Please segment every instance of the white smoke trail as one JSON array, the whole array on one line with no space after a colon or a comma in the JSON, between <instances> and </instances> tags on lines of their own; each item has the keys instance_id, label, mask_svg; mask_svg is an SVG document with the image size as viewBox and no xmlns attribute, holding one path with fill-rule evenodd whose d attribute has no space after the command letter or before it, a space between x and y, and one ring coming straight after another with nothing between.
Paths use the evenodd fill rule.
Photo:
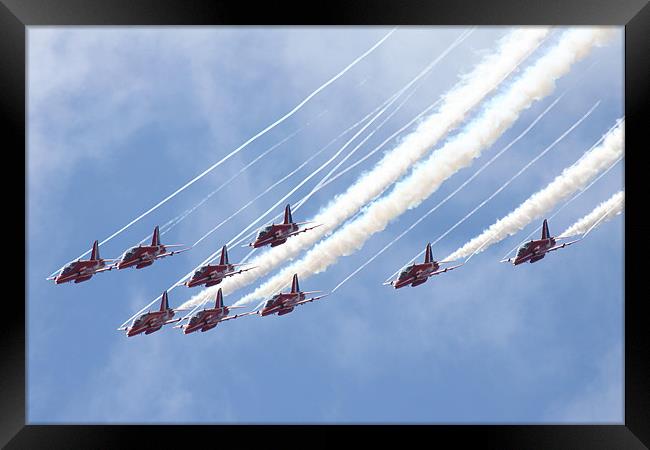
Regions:
<instances>
[{"instance_id":1,"label":"white smoke trail","mask_svg":"<svg viewBox=\"0 0 650 450\"><path fill-rule=\"evenodd\" d=\"M332 178L332 174L337 171L340 166L352 156L360 146L364 143L384 124L398 112L401 108L417 91L420 86L417 86L406 96L402 102L381 122L378 127L367 136L351 151L343 158L320 180L314 188L295 205L292 211L297 211L301 206L327 183ZM474 28L463 32L433 61L419 74L404 87L403 90L407 89L417 82L423 80L425 76L429 75L431 70L451 51L473 33ZM436 105L442 100L438 100L431 107ZM372 153L378 150L375 148Z\"/></svg>"},{"instance_id":2,"label":"white smoke trail","mask_svg":"<svg viewBox=\"0 0 650 450\"><path fill-rule=\"evenodd\" d=\"M246 232L265 217L281 203L327 166L363 132L379 118L405 92L418 81L429 73L441 59L470 35L474 29L470 29L463 32L436 58L413 79L389 98L381 105L351 127L342 134L343 135L364 121L375 112L374 116L356 133L327 161L303 180L288 193L226 244L230 246ZM218 256L221 250L217 250L206 258L197 266L169 287L167 291L171 291L180 285L198 268L210 262ZM248 205L251 205L252 201L215 227L193 244L194 247ZM159 296L128 319L120 326L122 327L157 301ZM404 103L403 101L391 114L388 118L379 124L377 128L381 127ZM352 150L355 151L369 138L367 137ZM339 138L337 137L317 153L322 151ZM312 192L302 199L301 204L313 193ZM255 248L246 256L246 260L251 256ZM333 171L321 180L326 181ZM178 309L187 309L187 305L183 305ZM313 159L314 155L307 162ZM278 184L277 181L272 187ZM272 189L268 188L265 192Z\"/></svg>"},{"instance_id":3,"label":"white smoke trail","mask_svg":"<svg viewBox=\"0 0 650 450\"><path fill-rule=\"evenodd\" d=\"M396 93L381 105L381 108L370 121L365 124L358 132L331 157L306 177L296 186L291 190L251 224L227 243L228 246L236 245L240 242L234 242L243 232L247 231L261 220L271 211L312 178L326 167L340 155L347 147L350 143L378 119L411 85L410 83ZM316 157L342 136L365 120L369 115L339 135L297 167L282 178L276 181L259 194L246 203L230 216L225 219L210 230L196 241L192 246L196 246L222 226L240 213L264 195L290 177ZM341 160L344 161L356 151L398 111L417 89L416 88L380 123ZM340 162L322 179L325 180L340 166ZM424 69L416 79L423 75L434 66L430 65ZM215 257L219 255L221 250L219 249L213 254ZM301 204L314 192L312 191L308 196L304 197ZM375 112L380 108L376 108L373 112ZM293 209L294 213L298 208Z\"/></svg>"},{"instance_id":4,"label":"white smoke trail","mask_svg":"<svg viewBox=\"0 0 650 450\"><path fill-rule=\"evenodd\" d=\"M366 160L378 151L382 149L386 144L427 113L440 103L440 99L424 109L408 122L375 147L375 148L353 163L333 176L331 171L319 181L318 185L307 194L296 202L292 207L293 212L297 211L310 197ZM235 246L250 240L258 231L254 230L231 245ZM277 220L283 216L283 212L273 217L273 221ZM390 116L379 124L379 127L385 123L390 117ZM271 219L266 222L271 224ZM409 96L415 92L413 91Z\"/></svg>"},{"instance_id":5,"label":"white smoke trail","mask_svg":"<svg viewBox=\"0 0 650 450\"><path fill-rule=\"evenodd\" d=\"M170 221L170 225L163 232L161 227L161 236L169 231L213 196L253 165L272 151L292 138L305 128L311 124L308 121L307 123L259 155L209 194L193 207ZM328 148L351 131L355 129L380 110L386 106L391 104L404 90L397 92L359 120L327 143L322 149L317 152L319 154ZM401 108L401 106L415 93L415 89L387 118L378 125L380 127ZM308 197L304 197L296 207L292 208L295 212ZM344 160L350 157L359 146L357 146ZM333 170L323 179L327 181ZM315 118L317 119L327 111L323 111ZM151 238L151 234L140 242ZM280 213L274 220L283 215ZM469 34L462 37L463 41ZM369 134L372 135L376 130ZM341 164L339 163L336 168Z\"/></svg>"},{"instance_id":6,"label":"white smoke trail","mask_svg":"<svg viewBox=\"0 0 650 450\"><path fill-rule=\"evenodd\" d=\"M586 233L598 224L610 220L614 217L622 212L624 208L624 191L621 190L599 205L591 212L572 225L559 236L563 238Z\"/></svg>"},{"instance_id":7,"label":"white smoke trail","mask_svg":"<svg viewBox=\"0 0 650 450\"><path fill-rule=\"evenodd\" d=\"M426 76L447 54L465 40L473 31L472 29L463 32L439 55L430 63L416 76L391 97L390 101L363 127L349 140L342 146L340 150L318 169L307 177L293 189L264 212L260 217L245 228L227 244L229 246L239 239L242 235L248 231L282 203L291 195L313 177L316 175L328 165L362 133L367 128L384 114L384 113L403 94L422 78ZM403 102L367 136L348 153L353 154L357 150L403 106ZM295 212L314 192L310 192L302 199L299 202L298 208L293 209ZM321 182L326 181L340 165L340 163L324 177ZM347 160L346 156L343 161ZM410 94L406 99L410 98ZM414 91L418 89L417 86Z\"/></svg>"},{"instance_id":8,"label":"white smoke trail","mask_svg":"<svg viewBox=\"0 0 650 450\"><path fill-rule=\"evenodd\" d=\"M623 154L624 140L624 123L621 123L605 137L601 145L588 151L581 159L565 170L543 189L535 193L512 212L495 223L478 236L474 238L444 259L456 259L464 257L472 253L479 247L486 248L510 235L514 234L524 228L530 222L540 217L555 206L560 201L583 187L603 170L615 161Z\"/></svg>"},{"instance_id":9,"label":"white smoke trail","mask_svg":"<svg viewBox=\"0 0 650 450\"><path fill-rule=\"evenodd\" d=\"M349 131L355 128L373 113L377 114L368 122L331 157L306 177L288 193L275 203L275 204L243 230L243 232L247 231L261 220L272 210L287 199L293 193L326 167L340 155L348 146L357 137L378 119L406 90L402 89L387 100L379 107L335 138L332 140L295 169L284 177L274 183L247 203L232 215L220 223L209 231L194 243L193 246L197 245L224 224L272 189L303 167ZM363 140L351 151L351 153L355 151L387 121L384 120ZM228 246L237 245L234 241L243 233L240 233L227 243ZM403 105L403 101L388 117L389 118ZM214 255L218 255L220 251L219 249Z\"/></svg>"},{"instance_id":10,"label":"white smoke trail","mask_svg":"<svg viewBox=\"0 0 650 450\"><path fill-rule=\"evenodd\" d=\"M615 161L604 171L596 178L589 183L586 187L580 190L568 200L561 205L553 214L547 217L548 223L552 222L552 219L556 216L567 206L582 195L585 192L594 184L604 176L619 162L624 158L622 156ZM519 243L507 252L501 259L508 259L509 255L519 248L526 242L531 239L532 236L540 231L543 225L539 225Z\"/></svg>"},{"instance_id":11,"label":"white smoke trail","mask_svg":"<svg viewBox=\"0 0 650 450\"><path fill-rule=\"evenodd\" d=\"M567 73L575 62L586 56L593 47L611 36L611 29L582 29L565 32L562 39L518 78L505 93L495 98L481 115L466 127L466 131L450 140L426 160L417 166L409 177L397 184L391 193L370 205L363 216L340 229L328 239L319 243L299 261L289 266L251 293L239 300L236 304L244 304L271 294L282 288L291 274L298 273L303 277L323 271L340 257L358 250L371 235L383 230L390 221L407 210L415 207L432 193L448 178L462 168L470 165L473 159L479 156L482 150L490 146L517 119L519 114L534 102L553 91L556 79Z\"/></svg>"},{"instance_id":12,"label":"white smoke trail","mask_svg":"<svg viewBox=\"0 0 650 450\"><path fill-rule=\"evenodd\" d=\"M441 100L439 100L424 109L408 122L393 133L378 145L371 151L335 175L328 179L323 178L321 184L296 204L297 207L301 206L307 198L322 189L354 168L366 160L384 147L389 142L434 108L439 104Z\"/></svg>"},{"instance_id":13,"label":"white smoke trail","mask_svg":"<svg viewBox=\"0 0 650 450\"><path fill-rule=\"evenodd\" d=\"M332 289L332 294L350 279L396 243L403 237L416 227L420 223L470 183L496 160L512 147L517 142L523 138L558 102L565 94L564 92L553 102L520 134L483 165L458 187L424 214L376 253L350 274ZM545 148L540 154L536 156L523 168L507 181L488 199L475 208L430 244L432 247L463 222L472 215L490 199L503 189L535 162L549 151L572 130L584 120L588 117L598 104L597 103L577 122L550 145ZM404 267L412 262L425 251L422 251L408 263L401 267ZM388 278L392 280L402 268Z\"/></svg>"},{"instance_id":14,"label":"white smoke trail","mask_svg":"<svg viewBox=\"0 0 650 450\"><path fill-rule=\"evenodd\" d=\"M300 188L329 165L362 133L371 125L384 114L384 113L406 90L410 85L403 88L389 99L391 100L370 120L356 133L336 152L326 161L323 164L313 171L281 198L239 233L229 241L226 245L230 246L245 233L261 221L265 217L274 210ZM197 245L218 229L222 225L236 215L274 187L294 173L299 169L309 162L324 150L327 146L314 154L297 168L288 175L274 183L263 192L251 200L236 212L213 228L195 242L193 246ZM367 139L367 137L358 144L352 151L356 151ZM219 254L220 250L212 254L214 258ZM377 128L384 124L384 120ZM377 130L375 129L370 136Z\"/></svg>"},{"instance_id":15,"label":"white smoke trail","mask_svg":"<svg viewBox=\"0 0 650 450\"><path fill-rule=\"evenodd\" d=\"M417 161L426 154L436 142L464 120L468 112L475 107L518 67L521 62L539 46L549 32L549 28L526 28L512 32L502 39L496 52L488 56L466 76L461 84L456 86L444 96L442 104L438 111L427 118L393 150L385 154L381 161L371 171L367 172L343 194L338 196L312 220L324 225L307 233L293 237L283 245L270 250L251 262L257 268L229 280L223 287L224 292L230 292L249 283L298 254L304 248L314 243L354 214L398 179ZM213 289L208 288L190 299L184 306L197 304L213 296Z\"/></svg>"},{"instance_id":16,"label":"white smoke trail","mask_svg":"<svg viewBox=\"0 0 650 450\"><path fill-rule=\"evenodd\" d=\"M563 133L510 178L503 183L499 188L433 241L431 243L432 247L454 230L502 191L531 166L552 149L591 114L601 101L598 101L595 105L590 108L584 115ZM528 127L524 131L493 157L457 188L417 220L393 241L390 245L407 233L451 198L468 184L495 160L528 133L535 124L559 101L561 97L559 97ZM401 267L409 265L423 254L423 250ZM383 282L387 282L395 277L402 269L400 268Z\"/></svg>"},{"instance_id":17,"label":"white smoke trail","mask_svg":"<svg viewBox=\"0 0 650 450\"><path fill-rule=\"evenodd\" d=\"M100 246L109 241L149 214L154 211L193 184L218 167L247 146L292 116L315 96L346 73L378 47L396 31L397 27L391 30L370 48L333 77L316 89L299 103L291 110L283 116L262 130L217 162L169 195L161 201L134 219L126 225L99 243ZM80 258L90 253L90 250L77 257Z\"/></svg>"},{"instance_id":18,"label":"white smoke trail","mask_svg":"<svg viewBox=\"0 0 650 450\"><path fill-rule=\"evenodd\" d=\"M388 105L390 105L395 98L400 96L403 91L401 90L394 94L380 105L357 122L348 128L336 137L328 142L323 150L327 148L351 131L355 129L373 115ZM234 247L244 242L246 242L256 234L258 230L254 230L244 236L239 240L232 243ZM294 205L292 205L292 211L296 211L314 192L309 192L311 193L301 199ZM283 212L282 212L266 222L269 222L277 220L283 216ZM388 117L379 124L377 128L379 128L397 111L393 111ZM263 219L267 214L266 212L254 222L257 223ZM322 180L332 181L327 179L330 174L326 175ZM315 190L317 191L323 188L328 183L324 183L324 185ZM342 147L345 148L354 138L353 138L347 143ZM397 110L402 106L404 102L401 102L399 106L395 109ZM407 96L410 98L414 91ZM250 229L250 225L247 229Z\"/></svg>"}]
</instances>

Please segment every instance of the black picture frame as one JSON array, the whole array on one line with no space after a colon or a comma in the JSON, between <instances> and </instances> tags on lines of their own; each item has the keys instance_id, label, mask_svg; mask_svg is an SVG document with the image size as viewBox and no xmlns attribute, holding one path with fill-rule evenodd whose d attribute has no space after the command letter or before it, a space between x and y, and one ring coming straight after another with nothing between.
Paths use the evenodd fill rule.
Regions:
<instances>
[{"instance_id":1,"label":"black picture frame","mask_svg":"<svg viewBox=\"0 0 650 450\"><path fill-rule=\"evenodd\" d=\"M26 26L36 25L416 25L625 25L625 91L626 147L632 161L625 164L626 204L642 204L642 188L637 186L645 166L636 160L648 149L641 147L641 137L649 115L648 77L650 73L650 7L647 0L581 0L561 1L511 0L498 2L409 0L332 0L326 3L263 2L249 3L229 1L170 0L0 0L0 88L4 149L15 157L12 167L24 164L25 192L23 207L25 222L23 229L18 222L14 233L27 235L27 167L20 148L26 150L26 110L25 75ZM455 445L473 443L484 448L598 448L609 449L646 448L650 443L650 373L648 369L650 350L644 306L648 296L639 286L644 267L632 259L643 261L645 252L641 246L641 254L625 253L625 416L623 425L474 425L468 426L436 425L420 427L374 427L364 433L387 444L414 439L414 430L430 444L452 440ZM0 330L2 342L0 386L0 444L9 448L125 448L143 442L150 448L165 448L171 444L170 434L184 442L217 443L222 432L253 445L252 438L269 443L303 445L312 441L295 438L295 431L315 431L319 442L336 444L340 439L312 426L299 427L256 425L248 429L220 430L226 426L163 426L136 426L26 425L26 370L25 307L5 297L3 316L7 318ZM625 211L625 242L644 242L642 232L648 230L637 207ZM10 201L17 182L7 180L12 190L4 189L6 201ZM25 269L28 243L8 255L25 255ZM25 275L25 304L28 295ZM12 268L7 279L14 279Z\"/></svg>"}]
</instances>

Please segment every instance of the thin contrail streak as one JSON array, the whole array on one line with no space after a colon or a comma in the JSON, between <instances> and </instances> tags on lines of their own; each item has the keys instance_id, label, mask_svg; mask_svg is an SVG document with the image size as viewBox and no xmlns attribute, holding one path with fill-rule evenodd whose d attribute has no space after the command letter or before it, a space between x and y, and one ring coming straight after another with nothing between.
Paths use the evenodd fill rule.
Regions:
<instances>
[{"instance_id":1,"label":"thin contrail streak","mask_svg":"<svg viewBox=\"0 0 650 450\"><path fill-rule=\"evenodd\" d=\"M351 138L328 160L322 165L304 179L295 187L268 209L260 216L229 241L226 245L231 246L242 242L240 241L234 242L259 222L297 190L327 166L361 134L366 129L371 125L409 88L418 80L430 71L440 59L440 56L424 69L410 82L394 94L383 104L383 108ZM220 250L217 250L202 262L197 268L209 262L218 256ZM470 33L464 31L448 49L465 39ZM196 245L223 224L223 222L211 230L193 245ZM352 151L357 149L368 139L366 138L359 143ZM387 121L385 120L376 127L375 131ZM191 274L191 272L184 276L184 279ZM173 286L178 286L182 279ZM306 196L302 202L303 204L307 197ZM404 104L402 103L398 108ZM393 113L397 111L397 109Z\"/></svg>"},{"instance_id":2,"label":"thin contrail streak","mask_svg":"<svg viewBox=\"0 0 650 450\"><path fill-rule=\"evenodd\" d=\"M541 44L548 34L549 28L527 28L512 32L500 40L498 50L487 56L468 74L463 77L463 82L444 95L442 104L438 111L421 122L416 130L404 139L391 151L386 153L380 162L370 171L365 173L344 193L338 196L317 215L313 220L323 225L265 253L251 262L258 267L243 274L236 280L230 280L222 287L226 293L250 283L260 276L293 257L304 248L314 243L323 236L332 232L335 227L358 212L361 208L405 174L412 165L429 152L438 140L463 121L468 113L478 105L485 97L491 93ZM185 303L192 305L214 295L209 287Z\"/></svg>"},{"instance_id":3,"label":"thin contrail streak","mask_svg":"<svg viewBox=\"0 0 650 450\"><path fill-rule=\"evenodd\" d=\"M214 227L196 241L192 246L193 247L199 244L222 226L247 208L257 200L266 194L274 188L296 173L320 154L328 147L326 146L313 154L293 170L283 177L273 183L263 191L249 201L228 217ZM231 246L231 241L227 245ZM220 253L220 248L217 253ZM329 163L330 159L325 165Z\"/></svg>"},{"instance_id":4,"label":"thin contrail streak","mask_svg":"<svg viewBox=\"0 0 650 450\"><path fill-rule=\"evenodd\" d=\"M551 215L547 219L549 222L561 212L562 210L585 192L594 184L604 176L615 166L624 158L622 156L615 161L603 172L596 178L588 184L585 188L580 190L573 196L565 202ZM523 240L518 244L507 252L501 259L503 260L508 258L511 253L512 253L531 238L535 233L538 233L543 226L539 225Z\"/></svg>"},{"instance_id":5,"label":"thin contrail streak","mask_svg":"<svg viewBox=\"0 0 650 450\"><path fill-rule=\"evenodd\" d=\"M255 200L276 186L294 173L333 144L335 142L365 120L370 114L345 130L314 154L306 161L302 163L299 167L290 173L279 181L277 181L254 199ZM219 249L211 254L198 265L178 280L167 289L168 294L177 287L196 270L200 267L212 261L220 253L221 249ZM250 200L246 205L216 226L203 236L199 240L192 245L195 246L225 223L252 203ZM398 97L398 93L396 93L384 103L384 107L360 132L364 130L376 118L383 113L388 106ZM160 295L124 322L120 327L122 327L144 311L160 299ZM337 154L341 152L359 133L352 137ZM246 257L246 259L251 256L253 252L251 251ZM225 245L231 246L233 239ZM373 112L377 111L380 108L376 108ZM329 161L333 160L331 157Z\"/></svg>"},{"instance_id":6,"label":"thin contrail streak","mask_svg":"<svg viewBox=\"0 0 650 450\"><path fill-rule=\"evenodd\" d=\"M238 177L261 159L294 137L311 124L311 122L307 122L307 123L291 133L281 140L263 152L243 167L197 203L191 208L171 220L164 225L160 227L160 235L161 237L167 233L185 219L193 212L199 208L220 191L231 183ZM141 244L152 238L152 234L149 234L139 242ZM326 111L324 111L316 116L315 120L321 117Z\"/></svg>"},{"instance_id":7,"label":"thin contrail streak","mask_svg":"<svg viewBox=\"0 0 650 450\"><path fill-rule=\"evenodd\" d=\"M482 150L492 145L515 121L522 111L554 90L555 80L569 72L574 63L586 56L594 46L609 38L614 33L609 29L581 29L564 33L562 39L514 82L505 93L492 100L482 115L466 127L466 131L450 140L426 160L416 166L411 175L396 185L391 193L369 205L363 216L339 229L336 233L312 248L302 259L286 268L262 285L255 291L239 300L236 304L243 304L276 292L279 287L283 286L291 273L300 273L303 278L325 270L341 256L347 255L359 249L371 235L383 230L389 222L407 210L417 206L432 193L448 178L462 168L470 165L474 159L480 156ZM245 280L241 278L229 281L229 285L240 285Z\"/></svg>"},{"instance_id":8,"label":"thin contrail streak","mask_svg":"<svg viewBox=\"0 0 650 450\"><path fill-rule=\"evenodd\" d=\"M290 140L306 128L311 125L311 121L305 124L259 155L248 163L209 194L189 210L185 213L166 230L165 233L169 231L188 216L190 214L204 204L208 200L219 192L231 183L243 173L264 157L274 150ZM315 120L319 119L326 111L323 111L315 117ZM160 235L164 234L162 231Z\"/></svg>"},{"instance_id":9,"label":"thin contrail streak","mask_svg":"<svg viewBox=\"0 0 650 450\"><path fill-rule=\"evenodd\" d=\"M434 246L442 239L459 226L486 204L501 192L531 166L552 149L585 120L595 109L601 103L598 101L577 121L528 163L503 184L493 193L457 222L430 244ZM433 208L424 215L409 228L409 230L434 211L460 189L462 188L478 174L476 173ZM424 253L423 251L418 254L406 265L410 264ZM528 127L513 143L525 135L531 127ZM508 146L492 158L488 164L508 148ZM396 274L400 271L398 270L389 277L386 281L393 279ZM531 126L538 122L536 120ZM480 172L485 166L478 170Z\"/></svg>"},{"instance_id":10,"label":"thin contrail streak","mask_svg":"<svg viewBox=\"0 0 650 450\"><path fill-rule=\"evenodd\" d=\"M298 189L322 170L356 139L362 132L383 115L384 112L405 92L418 81L432 70L439 62L446 55L469 36L474 30L464 31L443 52L428 65L414 78L397 92L393 96L388 104L369 122L362 128L348 141L344 145L336 154L315 172L311 174L307 177L293 189L263 213L257 220L252 223L230 241L227 245L231 245L244 234L270 213L274 210ZM350 153L354 153L369 137L373 135L375 131L383 125L387 120L383 120L378 126L370 135L361 141ZM301 206L308 197L312 194L308 194L301 202ZM327 176L331 176L331 171Z\"/></svg>"},{"instance_id":11,"label":"thin contrail streak","mask_svg":"<svg viewBox=\"0 0 650 450\"><path fill-rule=\"evenodd\" d=\"M295 212L307 201L310 196L319 191L332 181L337 178L343 173L348 171L352 167L348 167L330 179L331 171L319 181L319 183L324 182L320 187L312 189L312 191L297 201L292 207L292 211ZM351 130L388 104L392 100L400 93L398 92L385 101L385 102L363 118L336 138L330 141L326 147L327 147ZM253 230L248 234L242 237L231 245L235 246L239 245L242 243L247 241L254 236L257 230ZM395 110L390 113L388 117L381 122L377 127L378 129L385 124L388 119L392 117L405 102L403 100L396 108ZM283 212L267 220L267 223L277 220L283 216ZM357 145L353 151L356 151L361 145ZM409 94L408 99L415 92L415 90ZM368 139L364 139L364 142Z\"/></svg>"},{"instance_id":12,"label":"thin contrail streak","mask_svg":"<svg viewBox=\"0 0 650 450\"><path fill-rule=\"evenodd\" d=\"M393 99L399 96L402 91L402 89L394 94L371 112L329 142L325 147L326 149L335 142L358 126L387 105L391 104ZM253 230L231 245L236 246L246 241L253 236L258 230ZM315 192L311 192L299 200L292 208L294 212L298 210L303 203ZM266 221L269 222L277 220L283 216L283 212ZM328 182L316 190L316 193L332 180L327 180ZM386 122L387 118L378 125L378 129ZM390 118L395 112L394 110L388 117ZM265 214L258 220L260 220L267 215ZM328 176L322 178L322 180L326 180ZM347 167L343 172L350 170ZM333 179L337 178L339 175L338 173ZM400 108L403 102L396 108ZM358 148L358 146L354 149Z\"/></svg>"},{"instance_id":13,"label":"thin contrail streak","mask_svg":"<svg viewBox=\"0 0 650 450\"><path fill-rule=\"evenodd\" d=\"M559 235L559 237L564 238L576 235L582 234L586 235L599 224L611 219L622 212L624 207L624 191L621 190L595 208L588 214L576 222Z\"/></svg>"},{"instance_id":14,"label":"thin contrail streak","mask_svg":"<svg viewBox=\"0 0 650 450\"><path fill-rule=\"evenodd\" d=\"M437 100L436 102L429 106L419 113L405 125L392 134L364 156L335 175L328 179L328 176L323 177L319 183L323 183L319 187L315 188L302 198L298 200L294 206L292 206L292 211L296 211L313 195L323 189L328 185L366 160L378 151L382 149L386 144L427 113L440 103L441 100ZM233 246L236 246L246 241L256 233L256 230L253 231L234 243ZM280 213L271 220L278 220L284 213ZM387 119L377 126L379 127L384 124Z\"/></svg>"},{"instance_id":15,"label":"thin contrail streak","mask_svg":"<svg viewBox=\"0 0 650 450\"><path fill-rule=\"evenodd\" d=\"M528 133L537 122L549 111L553 108L564 94L559 97L536 118L531 125L480 168L460 186L412 224L372 257L335 287L332 292L336 291L340 286L365 267L372 261L399 240L443 204L458 193L462 189L474 179L504 153ZM527 164L507 181L489 197L462 218L434 241L430 244L433 246L470 217L496 195L504 189L533 164L547 153L553 148L593 112L600 102L597 102L591 109L557 139L536 156ZM400 270L390 276L391 280Z\"/></svg>"},{"instance_id":16,"label":"thin contrail streak","mask_svg":"<svg viewBox=\"0 0 650 450\"><path fill-rule=\"evenodd\" d=\"M246 141L233 151L192 179L152 207L134 219L126 225L99 243L100 246L109 241L152 212L173 198L178 194L193 184L218 167L247 146L289 118L304 106L310 100L320 92L341 77L363 59L371 53L378 47L396 31L397 26L390 31L369 49L353 61L341 71L306 97L291 110L283 116ZM77 257L80 258L90 253L90 250Z\"/></svg>"},{"instance_id":17,"label":"thin contrail streak","mask_svg":"<svg viewBox=\"0 0 650 450\"><path fill-rule=\"evenodd\" d=\"M347 129L318 152L319 153L328 147L340 137L361 123L374 112L381 108L360 130L356 133L327 161L303 180L287 194L279 200L258 218L227 243L226 245L230 246L247 231L266 216L280 204L328 165L344 150L364 131L378 119L405 92L418 80L429 72L442 57L439 56L416 76L413 80L394 94L381 105L351 127ZM177 287L197 269L202 266L209 263L218 256L220 249L210 255L197 266L186 274L167 289L170 292ZM471 34L472 30L463 33L457 38L443 54L447 54L449 49L454 47ZM143 311L155 303L161 297L159 296L132 316L120 326L122 327ZM193 246L199 243L224 223L222 222L199 239ZM251 251L246 259L253 253ZM183 304L180 308L186 308ZM379 126L383 125L384 121Z\"/></svg>"},{"instance_id":18,"label":"thin contrail streak","mask_svg":"<svg viewBox=\"0 0 650 450\"><path fill-rule=\"evenodd\" d=\"M355 153L357 149L371 137L383 125L398 112L401 108L417 91L418 87L415 87L404 99L378 126L376 129L367 136L333 168L328 172L306 196L298 202L294 209L296 211L315 193L322 188L336 170ZM465 31L452 42L443 53L442 53L400 91L402 92L408 89L417 82L423 80L430 74L432 69L451 51L473 33L474 29L470 29ZM440 102L438 99L434 105Z\"/></svg>"},{"instance_id":19,"label":"thin contrail streak","mask_svg":"<svg viewBox=\"0 0 650 450\"><path fill-rule=\"evenodd\" d=\"M478 236L472 239L445 259L454 259L461 258L474 251L478 247L487 247L521 230L529 223L553 208L561 200L582 188L623 154L624 133L622 123L603 138L602 144L590 150L574 164L567 168L550 183L545 187L534 194L513 211L493 224Z\"/></svg>"}]
</instances>

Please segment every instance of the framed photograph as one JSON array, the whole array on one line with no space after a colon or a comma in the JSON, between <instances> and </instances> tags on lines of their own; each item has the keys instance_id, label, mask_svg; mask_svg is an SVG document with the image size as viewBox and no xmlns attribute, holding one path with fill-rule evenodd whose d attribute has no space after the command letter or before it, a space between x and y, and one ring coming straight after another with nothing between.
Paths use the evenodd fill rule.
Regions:
<instances>
[{"instance_id":1,"label":"framed photograph","mask_svg":"<svg viewBox=\"0 0 650 450\"><path fill-rule=\"evenodd\" d=\"M322 425L364 425L368 434L401 440L417 431L425 438L493 448L648 448L648 345L642 292L632 293L643 269L625 242L643 242L644 219L625 209L626 192L642 175L635 145L646 122L650 8L644 1L604 2L573 1L559 6L523 1L476 5L472 2L336 2L307 8L196 1L2 1L0 8L3 101L8 155L25 153L6 166L24 165L24 247L6 255L25 254L24 305L7 295L3 344L1 444L7 448L118 448L135 445L169 447L171 436L197 445L221 432L260 442L285 442L289 432L323 433ZM626 164L625 148L632 148L632 164Z\"/></svg>"}]
</instances>

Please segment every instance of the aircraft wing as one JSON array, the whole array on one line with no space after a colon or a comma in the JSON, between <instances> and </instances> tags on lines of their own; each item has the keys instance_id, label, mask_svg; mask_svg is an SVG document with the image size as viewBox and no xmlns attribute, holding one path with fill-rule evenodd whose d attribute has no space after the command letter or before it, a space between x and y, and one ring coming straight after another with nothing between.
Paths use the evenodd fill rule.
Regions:
<instances>
[{"instance_id":1,"label":"aircraft wing","mask_svg":"<svg viewBox=\"0 0 650 450\"><path fill-rule=\"evenodd\" d=\"M164 325L172 323L179 322L183 319L181 318L177 318L179 319L173 319L165 321L163 324Z\"/></svg>"},{"instance_id":2,"label":"aircraft wing","mask_svg":"<svg viewBox=\"0 0 650 450\"><path fill-rule=\"evenodd\" d=\"M311 227L305 228L301 230L299 230L295 232L290 233L286 236L293 236L298 234L304 232L311 230L320 226L322 226L322 224L318 224L318 225Z\"/></svg>"},{"instance_id":3,"label":"aircraft wing","mask_svg":"<svg viewBox=\"0 0 650 450\"><path fill-rule=\"evenodd\" d=\"M454 269L464 265L464 263L462 263L460 264L442 269L434 272L428 275L429 277L432 276L447 272Z\"/></svg>"},{"instance_id":4,"label":"aircraft wing","mask_svg":"<svg viewBox=\"0 0 650 450\"><path fill-rule=\"evenodd\" d=\"M502 263L505 262L510 262L515 258L508 258L506 259L505 259L498 261Z\"/></svg>"},{"instance_id":5,"label":"aircraft wing","mask_svg":"<svg viewBox=\"0 0 650 450\"><path fill-rule=\"evenodd\" d=\"M400 279L402 280L398 279L392 280L391 281L382 283L382 285L393 285L398 281L402 281L407 279L411 279L411 281L409 283L413 281L418 277L414 275L408 275L410 276ZM433 275L432 273L431 275Z\"/></svg>"},{"instance_id":6,"label":"aircraft wing","mask_svg":"<svg viewBox=\"0 0 650 450\"><path fill-rule=\"evenodd\" d=\"M547 253L553 251L563 248L579 241L583 239L581 238L566 243L560 244L562 245L557 245L551 248L546 251Z\"/></svg>"},{"instance_id":7,"label":"aircraft wing","mask_svg":"<svg viewBox=\"0 0 650 450\"><path fill-rule=\"evenodd\" d=\"M234 275L248 271L253 269L257 267L257 266L246 269L238 270L239 271L229 273L223 276L223 278L230 276L234 276Z\"/></svg>"},{"instance_id":8,"label":"aircraft wing","mask_svg":"<svg viewBox=\"0 0 650 450\"><path fill-rule=\"evenodd\" d=\"M229 320L253 314L258 314L255 312L252 311L248 312L240 314L236 314L232 316L227 316L221 319L220 322Z\"/></svg>"},{"instance_id":9,"label":"aircraft wing","mask_svg":"<svg viewBox=\"0 0 650 450\"><path fill-rule=\"evenodd\" d=\"M410 278L413 280L414 280L418 277L414 274L413 269L410 269L408 273L408 277L403 278L400 280L398 277L397 279L382 283L382 285L394 285L395 282L405 280L405 279Z\"/></svg>"},{"instance_id":10,"label":"aircraft wing","mask_svg":"<svg viewBox=\"0 0 650 450\"><path fill-rule=\"evenodd\" d=\"M95 270L95 273L101 273L99 272L109 271L116 267L115 265L110 265L110 266L98 269L99 270Z\"/></svg>"},{"instance_id":11,"label":"aircraft wing","mask_svg":"<svg viewBox=\"0 0 650 450\"><path fill-rule=\"evenodd\" d=\"M169 256L187 251L191 249L191 247L180 250L174 251L164 253L157 256L156 255L156 259L162 258L168 256Z\"/></svg>"},{"instance_id":12,"label":"aircraft wing","mask_svg":"<svg viewBox=\"0 0 650 450\"><path fill-rule=\"evenodd\" d=\"M329 295L330 294L326 294L321 296L315 297L311 297L313 298L303 300L295 303L294 306L296 306L317 300L325 297Z\"/></svg>"}]
</instances>

